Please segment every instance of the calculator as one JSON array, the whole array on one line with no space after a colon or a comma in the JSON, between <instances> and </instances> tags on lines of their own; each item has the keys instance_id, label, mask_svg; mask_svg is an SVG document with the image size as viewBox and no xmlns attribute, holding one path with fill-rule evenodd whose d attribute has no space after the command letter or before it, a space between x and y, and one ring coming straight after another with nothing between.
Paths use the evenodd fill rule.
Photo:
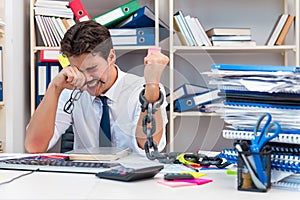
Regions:
<instances>
[{"instance_id":1,"label":"calculator","mask_svg":"<svg viewBox=\"0 0 300 200\"><path fill-rule=\"evenodd\" d=\"M159 165L147 167L145 167L137 169L125 167L121 165L121 166L116 167L109 170L96 173L96 176L100 178L115 180L122 181L126 181L126 182L139 180L153 177L163 169L164 167L163 165Z\"/></svg>"}]
</instances>

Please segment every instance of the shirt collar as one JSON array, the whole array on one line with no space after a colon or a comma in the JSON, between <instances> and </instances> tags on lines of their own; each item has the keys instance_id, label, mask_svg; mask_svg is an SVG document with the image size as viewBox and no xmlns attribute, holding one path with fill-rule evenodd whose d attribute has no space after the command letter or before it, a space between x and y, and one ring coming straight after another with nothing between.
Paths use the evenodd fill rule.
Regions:
<instances>
[{"instance_id":1,"label":"shirt collar","mask_svg":"<svg viewBox=\"0 0 300 200\"><path fill-rule=\"evenodd\" d=\"M117 92L118 90L117 89L118 85L123 78L126 74L125 72L121 71L119 67L116 64L115 66L117 70L117 78L113 85L112 86L105 94L105 95L109 100L113 102L117 100L118 96L118 92ZM94 95L93 100L95 100L96 96L95 97Z\"/></svg>"}]
</instances>

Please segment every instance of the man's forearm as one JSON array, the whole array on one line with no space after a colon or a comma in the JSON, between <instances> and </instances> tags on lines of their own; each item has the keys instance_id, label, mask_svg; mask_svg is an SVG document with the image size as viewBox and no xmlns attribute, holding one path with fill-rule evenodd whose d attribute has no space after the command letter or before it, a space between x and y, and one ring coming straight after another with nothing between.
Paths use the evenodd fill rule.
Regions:
<instances>
[{"instance_id":1,"label":"man's forearm","mask_svg":"<svg viewBox=\"0 0 300 200\"><path fill-rule=\"evenodd\" d=\"M30 121L26 131L25 146L26 150L31 153L46 152L49 142L53 135L54 131L54 127L57 107L58 103L58 99L61 92L61 90L56 88L54 85L50 84L44 97L37 109L35 111Z\"/></svg>"},{"instance_id":2,"label":"man's forearm","mask_svg":"<svg viewBox=\"0 0 300 200\"><path fill-rule=\"evenodd\" d=\"M145 87L144 97L149 103L153 103L158 101L160 98L160 93L159 84L146 84ZM155 122L155 133L153 133L153 140L158 144L162 136L163 132L163 121L160 109L159 107L158 109L153 115ZM136 132L136 136L139 147L144 148L144 145L147 140L147 137L143 130L143 119L148 113L147 109L143 112L141 112ZM151 122L150 124L147 124L148 128L152 126Z\"/></svg>"}]
</instances>

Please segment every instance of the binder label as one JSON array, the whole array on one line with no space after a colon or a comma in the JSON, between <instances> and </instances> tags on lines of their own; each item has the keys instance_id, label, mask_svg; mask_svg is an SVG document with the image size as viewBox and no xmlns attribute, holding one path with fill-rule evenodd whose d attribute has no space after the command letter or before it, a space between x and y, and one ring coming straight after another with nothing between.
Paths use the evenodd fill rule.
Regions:
<instances>
[{"instance_id":1,"label":"binder label","mask_svg":"<svg viewBox=\"0 0 300 200\"><path fill-rule=\"evenodd\" d=\"M99 24L104 25L121 17L124 16L124 15L121 8L116 8L118 9L112 10L112 11L107 13L104 15L97 18L96 17L96 22L101 23Z\"/></svg>"}]
</instances>

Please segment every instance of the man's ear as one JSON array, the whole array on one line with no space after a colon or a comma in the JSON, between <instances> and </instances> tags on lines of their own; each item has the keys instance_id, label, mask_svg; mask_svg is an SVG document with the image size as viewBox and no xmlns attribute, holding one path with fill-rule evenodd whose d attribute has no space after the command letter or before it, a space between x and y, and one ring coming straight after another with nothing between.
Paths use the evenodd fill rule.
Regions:
<instances>
[{"instance_id":1,"label":"man's ear","mask_svg":"<svg viewBox=\"0 0 300 200\"><path fill-rule=\"evenodd\" d=\"M111 49L108 57L108 61L109 63L113 63L113 65L116 61L116 59L115 50L113 49Z\"/></svg>"}]
</instances>

